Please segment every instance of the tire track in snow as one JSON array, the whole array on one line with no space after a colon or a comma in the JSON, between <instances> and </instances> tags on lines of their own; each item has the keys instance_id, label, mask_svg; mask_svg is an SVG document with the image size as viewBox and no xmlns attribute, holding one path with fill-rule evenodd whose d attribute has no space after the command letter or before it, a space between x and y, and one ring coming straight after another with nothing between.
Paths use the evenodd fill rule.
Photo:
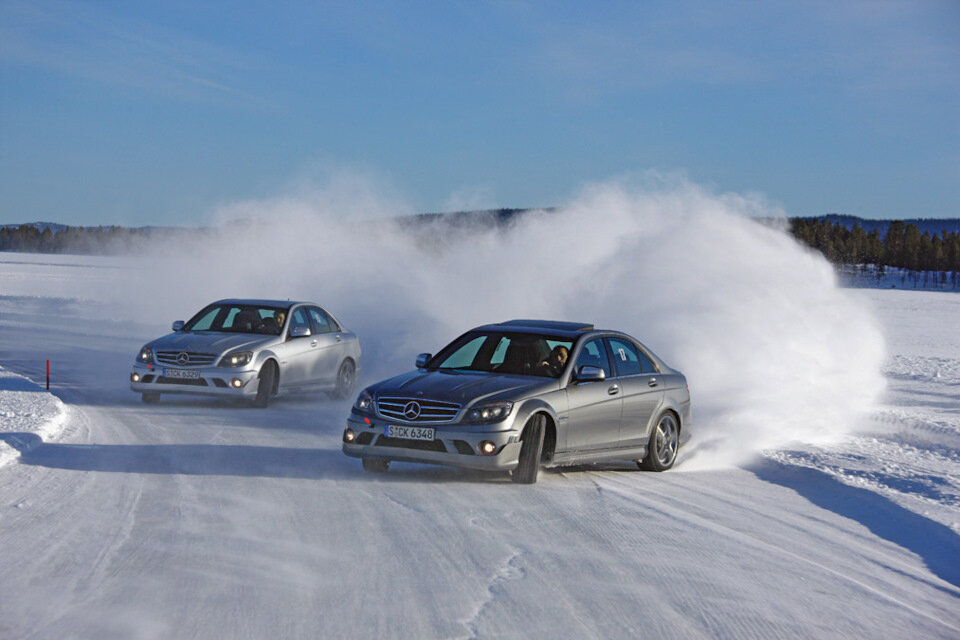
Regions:
<instances>
[{"instance_id":1,"label":"tire track in snow","mask_svg":"<svg viewBox=\"0 0 960 640\"><path fill-rule=\"evenodd\" d=\"M462 622L470 632L468 639L473 640L481 637L479 629L479 622L489 608L502 594L504 583L522 580L526 575L526 570L519 564L527 553L517 550L503 563L491 577L488 584L485 599L479 603L469 619Z\"/></svg>"},{"instance_id":2,"label":"tire track in snow","mask_svg":"<svg viewBox=\"0 0 960 640\"><path fill-rule=\"evenodd\" d=\"M692 505L674 496L670 496L670 502L648 493L639 494L636 487L628 481L623 481L606 475L600 477L599 481L591 478L597 485L610 485L608 490L628 502L657 510L671 518L684 521L690 524L748 545L755 549L775 553L799 563L814 567L860 589L888 602L925 618L955 632L960 636L960 627L950 622L943 620L936 615L920 609L865 582L822 563L814 561L798 552L774 544L747 533L694 514L691 509ZM960 589L951 586L945 587L936 584L935 588L945 589L960 598ZM901 569L897 572L913 576L907 569ZM598 472L588 472L593 476L599 476Z\"/></svg>"}]
</instances>

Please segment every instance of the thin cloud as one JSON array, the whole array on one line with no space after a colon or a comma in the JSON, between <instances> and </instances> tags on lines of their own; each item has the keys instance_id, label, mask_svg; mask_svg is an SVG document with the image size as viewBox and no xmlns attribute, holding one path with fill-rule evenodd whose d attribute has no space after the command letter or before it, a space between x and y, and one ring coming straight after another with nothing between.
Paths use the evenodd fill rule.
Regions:
<instances>
[{"instance_id":1,"label":"thin cloud","mask_svg":"<svg viewBox=\"0 0 960 640\"><path fill-rule=\"evenodd\" d=\"M525 6L523 17L530 28L531 60L537 74L569 91L586 95L615 94L668 85L745 85L782 81L799 82L837 81L852 90L918 87L956 89L956 71L960 66L960 12L956 4L940 2L871 2L779 4L736 3L682 3L621 5L588 12L537 11Z\"/></svg>"},{"instance_id":2,"label":"thin cloud","mask_svg":"<svg viewBox=\"0 0 960 640\"><path fill-rule=\"evenodd\" d=\"M243 54L203 40L99 8L72 2L9 2L0 7L0 64L41 68L95 82L130 88L176 100L195 101L225 100L259 103L260 98L242 88L237 79L253 61Z\"/></svg>"}]
</instances>

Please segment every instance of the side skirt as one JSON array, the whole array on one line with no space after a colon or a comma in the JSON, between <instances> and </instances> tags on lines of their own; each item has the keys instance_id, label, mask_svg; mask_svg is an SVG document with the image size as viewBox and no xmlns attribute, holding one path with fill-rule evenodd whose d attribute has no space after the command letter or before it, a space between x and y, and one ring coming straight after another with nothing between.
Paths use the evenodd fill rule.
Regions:
<instances>
[{"instance_id":1,"label":"side skirt","mask_svg":"<svg viewBox=\"0 0 960 640\"><path fill-rule=\"evenodd\" d=\"M546 466L556 466L585 463L639 460L645 458L647 454L647 446L633 448L611 449L592 451L575 451L556 453Z\"/></svg>"}]
</instances>

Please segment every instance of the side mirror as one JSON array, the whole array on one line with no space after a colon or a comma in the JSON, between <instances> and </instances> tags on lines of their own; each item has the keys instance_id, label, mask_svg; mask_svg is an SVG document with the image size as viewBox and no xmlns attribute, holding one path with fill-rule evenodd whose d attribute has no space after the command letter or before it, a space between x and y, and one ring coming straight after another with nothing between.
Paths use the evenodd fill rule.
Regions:
<instances>
[{"instance_id":1,"label":"side mirror","mask_svg":"<svg viewBox=\"0 0 960 640\"><path fill-rule=\"evenodd\" d=\"M581 366L576 372L574 379L577 382L594 382L603 381L605 378L604 370L599 367L588 365Z\"/></svg>"},{"instance_id":2,"label":"side mirror","mask_svg":"<svg viewBox=\"0 0 960 640\"><path fill-rule=\"evenodd\" d=\"M289 338L296 338L309 337L311 334L310 328L302 325L291 327L289 334Z\"/></svg>"},{"instance_id":3,"label":"side mirror","mask_svg":"<svg viewBox=\"0 0 960 640\"><path fill-rule=\"evenodd\" d=\"M177 332L178 332L182 330L185 323L181 320L177 320L172 323L172 331Z\"/></svg>"},{"instance_id":4,"label":"side mirror","mask_svg":"<svg viewBox=\"0 0 960 640\"><path fill-rule=\"evenodd\" d=\"M425 367L428 361L432 358L432 354L428 353L422 353L417 356L415 363L417 369L421 369Z\"/></svg>"}]
</instances>

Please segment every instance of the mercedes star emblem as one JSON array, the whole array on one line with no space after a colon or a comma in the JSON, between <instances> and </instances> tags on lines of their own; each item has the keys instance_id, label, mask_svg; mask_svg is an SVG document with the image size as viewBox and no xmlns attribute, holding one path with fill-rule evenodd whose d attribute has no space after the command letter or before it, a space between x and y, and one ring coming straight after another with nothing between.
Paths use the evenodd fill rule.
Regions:
<instances>
[{"instance_id":1,"label":"mercedes star emblem","mask_svg":"<svg viewBox=\"0 0 960 640\"><path fill-rule=\"evenodd\" d=\"M177 355L176 360L179 365L185 365L189 362L189 357L186 352L182 352Z\"/></svg>"},{"instance_id":2,"label":"mercedes star emblem","mask_svg":"<svg viewBox=\"0 0 960 640\"><path fill-rule=\"evenodd\" d=\"M419 403L415 401L411 401L406 404L404 408L404 415L407 420L414 420L420 416L421 411L421 407Z\"/></svg>"}]
</instances>

